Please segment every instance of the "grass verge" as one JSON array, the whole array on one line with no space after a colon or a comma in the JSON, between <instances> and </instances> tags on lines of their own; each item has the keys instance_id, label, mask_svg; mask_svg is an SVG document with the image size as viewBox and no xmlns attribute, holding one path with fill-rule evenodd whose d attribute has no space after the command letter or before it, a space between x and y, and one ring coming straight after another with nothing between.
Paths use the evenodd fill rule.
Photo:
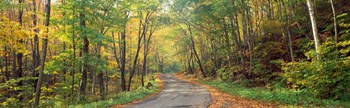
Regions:
<instances>
[{"instance_id":1,"label":"grass verge","mask_svg":"<svg viewBox=\"0 0 350 108\"><path fill-rule=\"evenodd\" d=\"M113 107L117 108L121 107L125 104L134 103L138 102L143 99L145 98L153 95L160 91L162 88L162 83L158 77L152 84L154 85L152 88L148 89L141 87L134 91L120 93L115 95L110 96L105 100L89 103L85 104L81 104L72 106L69 106L69 108L102 108Z\"/></svg>"},{"instance_id":2,"label":"grass verge","mask_svg":"<svg viewBox=\"0 0 350 108\"><path fill-rule=\"evenodd\" d=\"M310 95L306 93L304 93L300 91L296 91L290 90L283 88L271 90L264 88L248 88L241 85L235 83L231 83L216 81L207 81L201 80L200 83L203 84L213 87L231 95L256 100L260 100L270 102L276 102L287 105L287 107L304 107L302 106L309 107L341 107L350 108L350 102L346 102L333 100L327 100L314 98Z\"/></svg>"}]
</instances>

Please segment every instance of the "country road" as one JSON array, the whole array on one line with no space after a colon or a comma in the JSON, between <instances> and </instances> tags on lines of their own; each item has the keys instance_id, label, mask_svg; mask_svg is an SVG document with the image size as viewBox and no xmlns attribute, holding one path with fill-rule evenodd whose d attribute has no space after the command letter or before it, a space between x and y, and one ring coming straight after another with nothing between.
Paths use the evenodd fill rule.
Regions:
<instances>
[{"instance_id":1,"label":"country road","mask_svg":"<svg viewBox=\"0 0 350 108\"><path fill-rule=\"evenodd\" d=\"M208 91L208 90L205 89L199 86L194 85L178 79L173 76L175 75L169 74L162 74L161 76L161 80L163 80L165 85L164 86L164 90L155 96L144 101L133 105L128 106L125 108L207 108L209 105L211 101L210 95Z\"/></svg>"}]
</instances>

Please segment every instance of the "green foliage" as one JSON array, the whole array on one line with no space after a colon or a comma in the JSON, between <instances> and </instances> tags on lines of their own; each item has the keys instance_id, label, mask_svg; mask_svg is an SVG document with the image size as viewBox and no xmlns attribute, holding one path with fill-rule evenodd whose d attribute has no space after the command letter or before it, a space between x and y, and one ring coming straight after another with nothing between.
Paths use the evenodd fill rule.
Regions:
<instances>
[{"instance_id":1,"label":"green foliage","mask_svg":"<svg viewBox=\"0 0 350 108\"><path fill-rule=\"evenodd\" d=\"M10 0L1 0L0 3L0 10L7 8L11 5Z\"/></svg>"},{"instance_id":2,"label":"green foliage","mask_svg":"<svg viewBox=\"0 0 350 108\"><path fill-rule=\"evenodd\" d=\"M32 102L20 102L19 97L23 97L30 96L32 95L33 87L29 84L23 83L25 84L19 85L17 85L21 82L28 82L32 81L38 78L28 77L21 77L23 78L11 79L3 83L0 83L0 94L1 92L0 99L0 106L9 107L18 107L27 106ZM16 94L16 95L12 97L8 97L12 94Z\"/></svg>"},{"instance_id":3,"label":"green foliage","mask_svg":"<svg viewBox=\"0 0 350 108\"><path fill-rule=\"evenodd\" d=\"M165 66L164 72L169 73L173 73L181 71L180 70L180 64L178 62L174 62Z\"/></svg>"},{"instance_id":4,"label":"green foliage","mask_svg":"<svg viewBox=\"0 0 350 108\"><path fill-rule=\"evenodd\" d=\"M321 47L320 55L322 55L322 60L316 60L316 55L315 51L310 51L306 54L309 58L314 60L308 61L304 61L285 63L282 68L285 73L282 75L287 81L291 88L298 89L305 89L316 97L331 99L335 99L346 100L350 99L350 83L349 85L350 79L350 64L349 66L350 59L346 58L338 58L335 49L334 45L330 42L325 42Z\"/></svg>"},{"instance_id":5,"label":"green foliage","mask_svg":"<svg viewBox=\"0 0 350 108\"><path fill-rule=\"evenodd\" d=\"M156 86L152 86L150 89L147 89L143 87L137 89L137 90L129 92L125 92L111 96L110 96L105 100L84 104L74 105L68 107L72 108L97 108L95 107L102 108L106 108L114 105L118 105L125 104L131 102L135 100L141 99L151 94L156 92L156 91L160 90L160 85L157 84L158 82L151 81L152 84ZM59 106L58 106L56 107L61 107Z\"/></svg>"},{"instance_id":6,"label":"green foliage","mask_svg":"<svg viewBox=\"0 0 350 108\"><path fill-rule=\"evenodd\" d=\"M232 6L232 1L230 0L214 0L216 1L212 3L214 3L213 6L214 14L221 17L224 16L230 15L231 14L237 11L237 6L233 5Z\"/></svg>"},{"instance_id":7,"label":"green foliage","mask_svg":"<svg viewBox=\"0 0 350 108\"><path fill-rule=\"evenodd\" d=\"M314 98L309 94L302 90L293 90L282 88L267 89L265 88L248 88L236 83L215 81L214 82L206 81L201 81L202 84L205 84L211 86L229 94L235 96L239 96L245 98L257 100L261 100L269 102L276 102L281 103L285 105L292 105L288 107L294 107L302 105L302 106L313 107L317 107L321 106L328 107L350 107L350 105L348 101L323 100L322 99Z\"/></svg>"},{"instance_id":8,"label":"green foliage","mask_svg":"<svg viewBox=\"0 0 350 108\"><path fill-rule=\"evenodd\" d=\"M281 72L279 62L283 61L282 57L288 52L283 48L284 44L280 42L272 41L265 42L267 41L269 37L265 37L263 43L260 43L255 46L254 49L256 52L253 59L252 64L253 67L252 72L253 79L251 79L254 83L255 85L250 85L253 86L264 86L275 82L278 77L278 73L280 73Z\"/></svg>"},{"instance_id":9,"label":"green foliage","mask_svg":"<svg viewBox=\"0 0 350 108\"><path fill-rule=\"evenodd\" d=\"M16 98L6 98L6 100L5 101L1 103L1 106L14 108L17 107L21 107L21 105L20 101Z\"/></svg>"},{"instance_id":10,"label":"green foliage","mask_svg":"<svg viewBox=\"0 0 350 108\"><path fill-rule=\"evenodd\" d=\"M220 80L223 81L228 81L226 80L230 79L232 72L230 72L226 71L226 68L221 68L217 70L217 72L219 75Z\"/></svg>"},{"instance_id":11,"label":"green foliage","mask_svg":"<svg viewBox=\"0 0 350 108\"><path fill-rule=\"evenodd\" d=\"M347 56L348 52L349 54L350 48L350 41L348 40L350 36L350 13L343 13L337 16L340 32L338 33L342 36L339 37L339 40L342 40L338 43L338 47L343 48L338 52L342 53L342 56Z\"/></svg>"},{"instance_id":12,"label":"green foliage","mask_svg":"<svg viewBox=\"0 0 350 108\"><path fill-rule=\"evenodd\" d=\"M233 66L229 67L223 67L217 70L218 76L219 74L219 78L220 80L225 82L231 80L241 80L243 79L240 74L241 71L242 73L243 69L239 66Z\"/></svg>"},{"instance_id":13,"label":"green foliage","mask_svg":"<svg viewBox=\"0 0 350 108\"><path fill-rule=\"evenodd\" d=\"M338 22L336 23L339 23L339 26L345 28L350 28L350 24L349 21L350 23L349 13L343 13L337 16ZM348 31L344 31L342 32L347 32L348 34Z\"/></svg>"}]
</instances>

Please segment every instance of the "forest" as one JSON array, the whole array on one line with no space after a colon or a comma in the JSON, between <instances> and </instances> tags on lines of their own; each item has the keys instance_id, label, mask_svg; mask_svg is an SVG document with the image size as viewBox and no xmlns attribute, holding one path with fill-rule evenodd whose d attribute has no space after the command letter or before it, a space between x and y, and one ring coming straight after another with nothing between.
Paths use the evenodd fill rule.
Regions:
<instances>
[{"instance_id":1,"label":"forest","mask_svg":"<svg viewBox=\"0 0 350 108\"><path fill-rule=\"evenodd\" d=\"M350 2L346 0L0 0L0 107L13 108L26 107L55 107L59 108L74 107L79 108L94 102L103 107L129 103L135 100L141 99L162 90L160 74L182 73L187 76L197 78L202 84L211 86L226 92L236 94L232 86L245 88L244 90L256 89L274 93L271 97L262 93L249 93L247 98L287 105L306 107L350 107Z\"/></svg>"}]
</instances>

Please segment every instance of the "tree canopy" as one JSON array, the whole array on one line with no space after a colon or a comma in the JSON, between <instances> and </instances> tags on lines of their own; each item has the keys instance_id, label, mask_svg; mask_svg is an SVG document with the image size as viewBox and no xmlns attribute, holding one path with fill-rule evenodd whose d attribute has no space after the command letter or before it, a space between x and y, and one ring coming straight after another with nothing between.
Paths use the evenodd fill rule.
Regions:
<instances>
[{"instance_id":1,"label":"tree canopy","mask_svg":"<svg viewBox=\"0 0 350 108\"><path fill-rule=\"evenodd\" d=\"M0 0L0 105L4 107L68 107L66 105L72 105L109 99L109 95L138 90L154 80L154 73L162 73L183 72L205 79L217 79L223 82L233 82L243 84L249 87L265 87L276 86L291 90L301 91L311 95L316 98L344 101L350 101L350 64L349 53L350 19L349 15L350 3L346 0L51 0Z\"/></svg>"}]
</instances>

